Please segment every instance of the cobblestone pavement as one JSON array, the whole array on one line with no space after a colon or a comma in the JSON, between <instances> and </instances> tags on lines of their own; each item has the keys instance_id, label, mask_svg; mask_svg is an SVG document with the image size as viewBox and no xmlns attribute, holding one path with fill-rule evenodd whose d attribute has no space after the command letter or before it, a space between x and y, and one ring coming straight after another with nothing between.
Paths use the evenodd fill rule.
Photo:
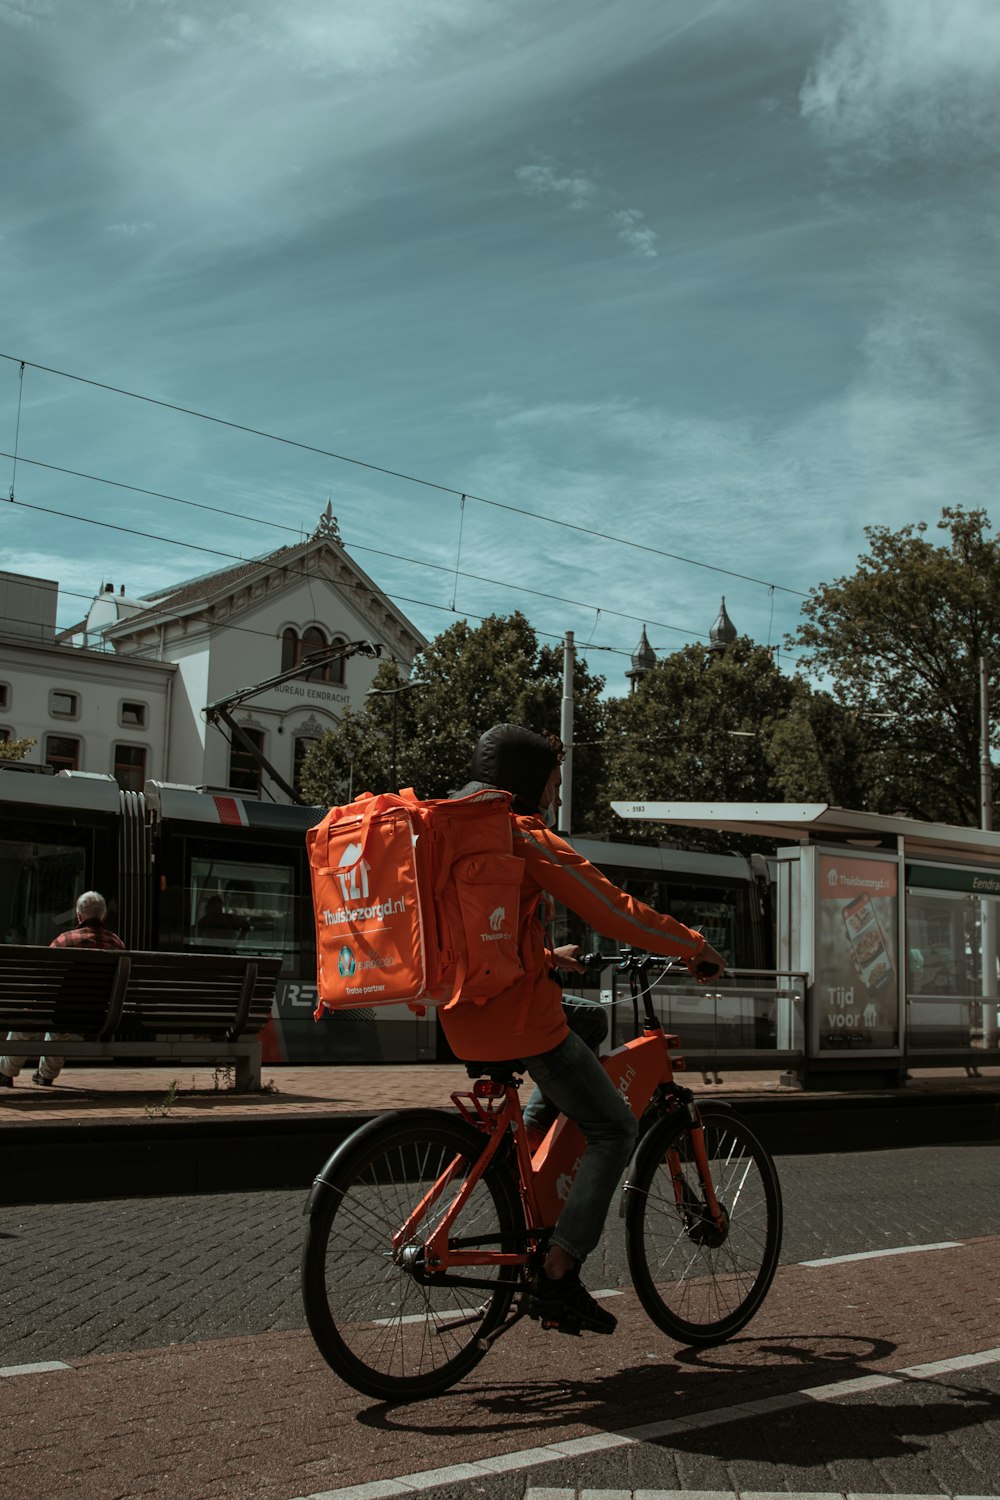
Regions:
<instances>
[{"instance_id":1,"label":"cobblestone pavement","mask_svg":"<svg viewBox=\"0 0 1000 1500\"><path fill-rule=\"evenodd\" d=\"M1000 1456L1000 1310L996 1274L1000 1235L1000 1149L986 1145L779 1160L786 1207L783 1265L762 1311L740 1337L715 1350L681 1351L649 1323L628 1287L616 1218L587 1276L591 1286L613 1290L621 1328L613 1339L566 1340L523 1324L454 1390L435 1402L387 1408L348 1391L323 1364L303 1326L296 1269L303 1231L302 1194L270 1193L10 1209L0 1222L3 1276L0 1367L29 1369L0 1380L5 1466L0 1482L3 1499L288 1500L363 1486L357 1500L421 1492L437 1499L519 1500L530 1490L676 1491L996 1495ZM806 1267L803 1261L947 1243L952 1247ZM974 1367L940 1363L984 1351L994 1358Z\"/></svg>"},{"instance_id":2,"label":"cobblestone pavement","mask_svg":"<svg viewBox=\"0 0 1000 1500\"><path fill-rule=\"evenodd\" d=\"M302 1193L275 1192L14 1207L0 1221L2 1365L302 1328L297 1266L305 1229ZM786 1213L782 1260L789 1262L901 1246L1000 1234L1000 1147L930 1148L850 1156L787 1157L778 1161ZM588 1265L589 1282L610 1287L628 1285L620 1220L612 1216L603 1242Z\"/></svg>"}]
</instances>

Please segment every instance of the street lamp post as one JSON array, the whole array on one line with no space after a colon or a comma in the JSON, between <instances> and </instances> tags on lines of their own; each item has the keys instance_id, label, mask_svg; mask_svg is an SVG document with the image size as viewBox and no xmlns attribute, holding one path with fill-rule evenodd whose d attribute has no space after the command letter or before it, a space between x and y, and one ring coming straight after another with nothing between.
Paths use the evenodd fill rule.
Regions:
<instances>
[{"instance_id":1,"label":"street lamp post","mask_svg":"<svg viewBox=\"0 0 1000 1500\"><path fill-rule=\"evenodd\" d=\"M399 694L414 688L427 685L424 679L413 679L394 688L371 688L366 692L367 697L387 696L391 698L391 751L390 774L391 790L398 792L397 759L397 706Z\"/></svg>"}]
</instances>

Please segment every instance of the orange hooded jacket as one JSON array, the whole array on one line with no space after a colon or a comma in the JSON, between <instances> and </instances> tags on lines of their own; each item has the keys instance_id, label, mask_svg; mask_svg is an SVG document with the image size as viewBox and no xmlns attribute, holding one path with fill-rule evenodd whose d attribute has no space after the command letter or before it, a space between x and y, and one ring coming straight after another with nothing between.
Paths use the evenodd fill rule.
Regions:
<instances>
[{"instance_id":1,"label":"orange hooded jacket","mask_svg":"<svg viewBox=\"0 0 1000 1500\"><path fill-rule=\"evenodd\" d=\"M665 955L694 960L706 946L706 939L669 916L661 914L622 891L534 815L512 814L514 851L525 863L518 918L519 950L524 976L500 995L479 1004L460 999L438 1010L448 1043L459 1058L486 1062L531 1057L551 1050L567 1036L568 1029L561 1003L562 990L550 976L553 960L546 948L538 908L546 893L582 917L594 929L623 944Z\"/></svg>"}]
</instances>

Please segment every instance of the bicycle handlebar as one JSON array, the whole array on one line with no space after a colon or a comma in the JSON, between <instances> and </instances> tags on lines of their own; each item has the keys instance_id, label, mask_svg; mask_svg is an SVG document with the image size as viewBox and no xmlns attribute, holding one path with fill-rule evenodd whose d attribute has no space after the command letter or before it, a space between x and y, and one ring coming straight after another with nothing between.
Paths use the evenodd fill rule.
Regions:
<instances>
[{"instance_id":1,"label":"bicycle handlebar","mask_svg":"<svg viewBox=\"0 0 1000 1500\"><path fill-rule=\"evenodd\" d=\"M707 961L698 963L691 969L685 961L626 948L617 953L605 954L598 951L581 954L578 961L587 969L601 969L614 965L618 972L643 972L654 966L662 966L662 973L692 973L699 977L721 976L717 966Z\"/></svg>"}]
</instances>

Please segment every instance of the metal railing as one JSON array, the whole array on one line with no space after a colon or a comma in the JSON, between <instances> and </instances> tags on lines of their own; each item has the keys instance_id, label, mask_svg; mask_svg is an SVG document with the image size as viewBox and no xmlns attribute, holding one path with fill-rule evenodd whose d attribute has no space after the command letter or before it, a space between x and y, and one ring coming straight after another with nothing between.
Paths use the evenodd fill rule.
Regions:
<instances>
[{"instance_id":1,"label":"metal railing","mask_svg":"<svg viewBox=\"0 0 1000 1500\"><path fill-rule=\"evenodd\" d=\"M711 1073L723 1069L746 1071L792 1071L803 1063L805 1047L805 1003L808 976L802 971L735 968L708 985L699 984L684 974L667 975L651 984L652 1007L666 1030L680 1036L681 1052L690 1068ZM634 1033L627 974L612 974L612 1016L610 1046L620 1045Z\"/></svg>"}]
</instances>

